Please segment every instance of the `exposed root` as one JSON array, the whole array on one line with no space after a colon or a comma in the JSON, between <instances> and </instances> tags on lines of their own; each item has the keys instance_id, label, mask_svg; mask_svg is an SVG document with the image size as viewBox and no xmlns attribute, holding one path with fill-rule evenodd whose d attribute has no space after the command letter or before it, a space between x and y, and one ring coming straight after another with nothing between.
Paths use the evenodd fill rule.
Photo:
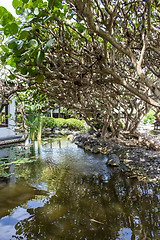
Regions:
<instances>
[{"instance_id":1,"label":"exposed root","mask_svg":"<svg viewBox=\"0 0 160 240\"><path fill-rule=\"evenodd\" d=\"M158 140L157 142L155 138L154 140L154 136L151 140L149 137L142 134L138 132L132 133L133 134L126 132L122 132L119 138L112 138L113 141L119 144L126 145L124 146L142 147L146 147L153 150L158 151L160 151L160 144Z\"/></svg>"}]
</instances>

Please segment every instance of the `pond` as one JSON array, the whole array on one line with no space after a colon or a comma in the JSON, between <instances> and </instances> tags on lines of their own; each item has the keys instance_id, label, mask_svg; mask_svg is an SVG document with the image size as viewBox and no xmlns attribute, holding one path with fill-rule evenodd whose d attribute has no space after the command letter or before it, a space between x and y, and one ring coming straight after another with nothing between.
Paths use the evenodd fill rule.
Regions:
<instances>
[{"instance_id":1,"label":"pond","mask_svg":"<svg viewBox=\"0 0 160 240\"><path fill-rule=\"evenodd\" d=\"M150 183L140 182L135 179L131 179L122 171L115 168L108 168L106 164L107 159L105 155L88 153L78 147L74 144L65 139L58 139L56 140L45 140L40 143L36 142L32 143L28 141L23 145L18 145L7 150L9 162L14 161L5 170L0 172L3 175L8 173L7 177L2 176L0 183L0 240L7 240L23 239L32 240L52 240L69 239L67 240L81 239L85 240L118 239L132 240L137 239L160 239L160 192L158 186ZM17 155L21 161L17 165Z\"/></svg>"}]
</instances>

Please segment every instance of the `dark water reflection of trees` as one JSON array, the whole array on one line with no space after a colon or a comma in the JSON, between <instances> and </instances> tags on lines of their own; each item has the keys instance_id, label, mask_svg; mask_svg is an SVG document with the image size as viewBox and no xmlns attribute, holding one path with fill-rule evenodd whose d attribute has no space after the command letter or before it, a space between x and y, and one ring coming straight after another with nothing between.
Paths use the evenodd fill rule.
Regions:
<instances>
[{"instance_id":1,"label":"dark water reflection of trees","mask_svg":"<svg viewBox=\"0 0 160 240\"><path fill-rule=\"evenodd\" d=\"M140 183L136 181L125 178L122 173L117 175L117 171L112 175L106 183L101 176L97 177L78 176L68 175L65 171L59 174L54 185L56 189L56 194L49 198L43 207L34 209L31 208L27 210L31 217L17 223L16 228L18 234L25 236L26 239L133 239L159 239L160 235L159 231L160 227L160 216L158 210L159 206L158 189L152 185L148 184ZM99 222L92 221L94 220Z\"/></svg>"},{"instance_id":2,"label":"dark water reflection of trees","mask_svg":"<svg viewBox=\"0 0 160 240\"><path fill-rule=\"evenodd\" d=\"M37 154L37 161L27 164L21 165L16 169L15 174L17 179L12 190L8 191L9 185L0 189L0 208L1 218L8 215L19 206L23 207L27 213L23 220L18 220L15 225L16 233L10 239L44 240L42 239L53 240L66 239L70 240L79 239L87 240L116 239L134 240L141 239L147 240L154 239L160 239L160 194L158 186L148 183L140 182L134 179L128 178L122 171L107 169L106 165L99 159L102 156L85 154L83 150L79 150L75 148L68 149L68 145L65 150L63 144L57 148L54 144L45 145L43 149L39 145L37 151L34 145L31 146L31 155ZM90 169L93 165L99 169L99 161L102 168L106 167L105 171L87 174L79 170ZM87 157L91 164L83 166L83 162ZM48 157L42 157L42 152L46 156L48 152ZM38 201L44 204L39 205ZM80 163L82 157L82 166ZM6 201L9 197L10 201ZM78 166L78 172L76 166ZM35 204L29 204L31 202Z\"/></svg>"}]
</instances>

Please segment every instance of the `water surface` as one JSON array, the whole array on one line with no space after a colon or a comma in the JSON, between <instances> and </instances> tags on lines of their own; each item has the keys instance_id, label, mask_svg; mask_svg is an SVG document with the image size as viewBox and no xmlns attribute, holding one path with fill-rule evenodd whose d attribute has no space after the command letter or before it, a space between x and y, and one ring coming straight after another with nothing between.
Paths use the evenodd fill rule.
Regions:
<instances>
[{"instance_id":1,"label":"water surface","mask_svg":"<svg viewBox=\"0 0 160 240\"><path fill-rule=\"evenodd\" d=\"M118 239L132 240L137 239L160 239L160 214L159 210L160 198L160 192L158 186L148 183L140 182L134 179L130 179L126 174L117 169L107 168L106 163L107 159L104 155L87 153L73 144L66 140L47 140L40 143L32 143L27 142L25 146L17 146L13 148L11 158L14 158L14 151L18 149L21 158L21 150L26 158L35 157L36 161L18 165L14 164L5 171L12 172L12 175L6 178L2 178L0 188L0 239L5 240L14 239L41 240L45 239L50 240L69 239L67 240L81 239L85 240Z\"/></svg>"}]
</instances>

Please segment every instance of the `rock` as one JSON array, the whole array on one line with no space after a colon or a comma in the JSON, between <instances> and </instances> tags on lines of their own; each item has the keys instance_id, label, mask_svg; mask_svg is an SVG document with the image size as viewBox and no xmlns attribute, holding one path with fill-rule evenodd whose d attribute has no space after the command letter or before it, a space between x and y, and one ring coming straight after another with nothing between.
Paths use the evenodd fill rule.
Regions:
<instances>
[{"instance_id":1,"label":"rock","mask_svg":"<svg viewBox=\"0 0 160 240\"><path fill-rule=\"evenodd\" d=\"M122 163L121 168L115 168L114 171L117 170L130 171L132 175L136 175L141 176L140 179L147 179L147 181L153 182L159 185L160 185L160 152L156 151L148 150L147 149L142 147L124 146L121 144L117 143L112 140L109 140L104 142L102 138L98 138L94 135L96 134L90 135L87 133L82 135L80 134L75 134L74 142L80 147L86 150L90 151L94 153L102 153L108 156L109 156L108 161L106 164L110 166L119 166L120 162L119 158L121 159ZM137 168L138 170L140 172L137 172Z\"/></svg>"},{"instance_id":2,"label":"rock","mask_svg":"<svg viewBox=\"0 0 160 240\"><path fill-rule=\"evenodd\" d=\"M73 134L69 134L71 135L68 135L67 139L71 141L73 141L75 137Z\"/></svg>"},{"instance_id":3,"label":"rock","mask_svg":"<svg viewBox=\"0 0 160 240\"><path fill-rule=\"evenodd\" d=\"M62 129L60 132L61 135L65 135L69 132L65 129Z\"/></svg>"},{"instance_id":4,"label":"rock","mask_svg":"<svg viewBox=\"0 0 160 240\"><path fill-rule=\"evenodd\" d=\"M46 128L45 131L50 133L51 132L51 128Z\"/></svg>"},{"instance_id":5,"label":"rock","mask_svg":"<svg viewBox=\"0 0 160 240\"><path fill-rule=\"evenodd\" d=\"M79 142L75 144L79 145L77 146L79 147L84 148L84 143L83 142Z\"/></svg>"},{"instance_id":6,"label":"rock","mask_svg":"<svg viewBox=\"0 0 160 240\"><path fill-rule=\"evenodd\" d=\"M120 161L117 155L116 154L113 154L109 155L107 163L107 165L112 166L119 166L120 165Z\"/></svg>"},{"instance_id":7,"label":"rock","mask_svg":"<svg viewBox=\"0 0 160 240\"><path fill-rule=\"evenodd\" d=\"M58 130L59 132L60 128L56 127L52 130L56 131L54 130Z\"/></svg>"},{"instance_id":8,"label":"rock","mask_svg":"<svg viewBox=\"0 0 160 240\"><path fill-rule=\"evenodd\" d=\"M87 132L87 134L92 135L94 134L94 130L91 130Z\"/></svg>"},{"instance_id":9,"label":"rock","mask_svg":"<svg viewBox=\"0 0 160 240\"><path fill-rule=\"evenodd\" d=\"M100 153L100 146L99 145L95 145L91 150L91 152L96 153Z\"/></svg>"},{"instance_id":10,"label":"rock","mask_svg":"<svg viewBox=\"0 0 160 240\"><path fill-rule=\"evenodd\" d=\"M91 149L91 147L92 146L89 145L85 146L85 150L88 151L92 150Z\"/></svg>"}]
</instances>

